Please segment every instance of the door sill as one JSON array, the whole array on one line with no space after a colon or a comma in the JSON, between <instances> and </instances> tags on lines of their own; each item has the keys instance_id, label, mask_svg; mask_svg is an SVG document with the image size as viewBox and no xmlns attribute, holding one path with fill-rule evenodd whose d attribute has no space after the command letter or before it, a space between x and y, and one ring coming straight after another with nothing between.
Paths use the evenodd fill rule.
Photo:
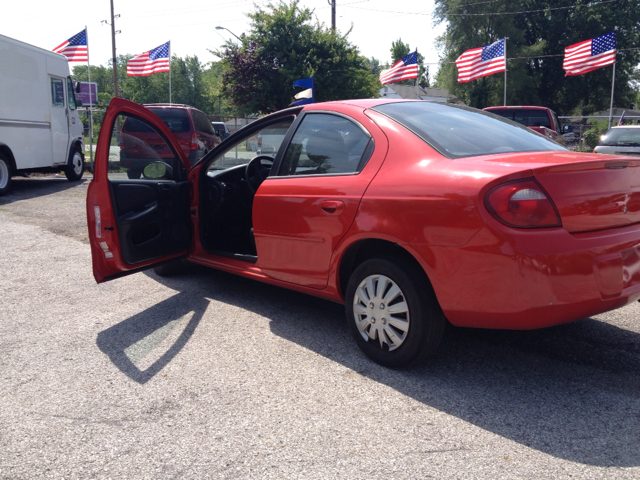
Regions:
<instances>
[{"instance_id":1,"label":"door sill","mask_svg":"<svg viewBox=\"0 0 640 480\"><path fill-rule=\"evenodd\" d=\"M218 250L214 250L210 253L217 255L253 263L257 262L258 257L254 255L236 253Z\"/></svg>"}]
</instances>

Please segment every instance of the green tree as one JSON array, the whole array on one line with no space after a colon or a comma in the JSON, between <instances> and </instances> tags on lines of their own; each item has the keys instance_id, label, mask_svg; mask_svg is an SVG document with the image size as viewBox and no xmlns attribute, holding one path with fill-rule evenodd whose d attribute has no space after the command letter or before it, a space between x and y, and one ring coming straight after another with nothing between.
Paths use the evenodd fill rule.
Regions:
<instances>
[{"instance_id":1,"label":"green tree","mask_svg":"<svg viewBox=\"0 0 640 480\"><path fill-rule=\"evenodd\" d=\"M222 67L219 62L213 62L205 65L200 62L197 56L187 56L183 58L173 56L171 62L171 99L173 103L189 104L210 114L217 113L231 115L236 113L229 105L229 101L224 99L221 91ZM169 101L169 72L156 73L148 76L127 76L126 71L126 64L132 55L120 55L118 59L118 84L119 96L140 104L149 103L164 103ZM91 81L97 83L98 89L98 102L100 107L105 108L113 96L113 71L111 66L91 66ZM80 81L88 81L87 66L75 66L73 70L74 77Z\"/></svg>"},{"instance_id":2,"label":"green tree","mask_svg":"<svg viewBox=\"0 0 640 480\"><path fill-rule=\"evenodd\" d=\"M500 74L484 77L465 84L458 84L454 60L466 50L483 46L508 36L507 47L508 67L507 104L528 104L548 106L561 113L570 114L588 114L608 107L610 99L612 67L607 67L579 76L566 77L562 65L564 48L572 44L602 35L618 27L615 104L628 105L635 95L631 82L634 77L634 68L640 59L640 51L631 49L640 42L640 11L635 0L618 0L613 4L571 0L514 0L510 2L469 2L465 0L436 0L435 16L438 22L447 22L447 31L438 41L443 53L443 64L437 75L437 85L446 88L472 106L481 108L486 106L502 104L504 75Z\"/></svg>"},{"instance_id":3,"label":"green tree","mask_svg":"<svg viewBox=\"0 0 640 480\"><path fill-rule=\"evenodd\" d=\"M241 45L228 42L224 51L219 53L225 68L222 84L222 94L229 96L234 105L248 113L267 113L288 107L297 91L292 85L295 80L314 76L316 91L316 101L323 101L353 98L367 98L377 95L379 84L376 77L370 72L371 64L347 39L347 35L339 35L316 22L312 24L312 11L306 8L300 8L298 0L288 3L268 4L265 9L259 7L248 15L251 20L250 34L244 37Z\"/></svg>"}]
</instances>

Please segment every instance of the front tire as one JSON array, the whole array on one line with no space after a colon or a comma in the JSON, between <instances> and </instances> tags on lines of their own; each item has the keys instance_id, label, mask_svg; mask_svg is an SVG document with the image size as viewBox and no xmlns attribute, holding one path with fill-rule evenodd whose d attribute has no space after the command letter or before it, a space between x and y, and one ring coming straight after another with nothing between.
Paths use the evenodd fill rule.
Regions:
<instances>
[{"instance_id":1,"label":"front tire","mask_svg":"<svg viewBox=\"0 0 640 480\"><path fill-rule=\"evenodd\" d=\"M348 283L345 303L346 315L350 331L356 342L366 355L375 362L386 367L395 368L416 364L437 350L444 332L446 321L427 277L420 267L399 257L378 257L366 261L356 268Z\"/></svg>"},{"instance_id":2,"label":"front tire","mask_svg":"<svg viewBox=\"0 0 640 480\"><path fill-rule=\"evenodd\" d=\"M79 181L82 177L84 169L84 157L79 147L75 146L73 150L70 157L69 161L64 171L66 178L70 181Z\"/></svg>"},{"instance_id":3,"label":"front tire","mask_svg":"<svg viewBox=\"0 0 640 480\"><path fill-rule=\"evenodd\" d=\"M10 190L12 181L11 174L12 176L12 171L11 164L8 158L4 154L0 153L0 196L4 195Z\"/></svg>"}]
</instances>

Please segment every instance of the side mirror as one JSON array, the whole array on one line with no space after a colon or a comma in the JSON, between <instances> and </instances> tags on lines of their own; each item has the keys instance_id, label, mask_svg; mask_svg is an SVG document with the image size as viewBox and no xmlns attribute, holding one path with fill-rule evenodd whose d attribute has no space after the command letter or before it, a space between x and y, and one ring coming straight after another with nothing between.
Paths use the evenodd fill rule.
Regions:
<instances>
[{"instance_id":1,"label":"side mirror","mask_svg":"<svg viewBox=\"0 0 640 480\"><path fill-rule=\"evenodd\" d=\"M155 180L165 178L172 178L173 174L173 170L171 166L163 162L153 162L146 165L143 170L143 175L145 178Z\"/></svg>"},{"instance_id":2,"label":"side mirror","mask_svg":"<svg viewBox=\"0 0 640 480\"><path fill-rule=\"evenodd\" d=\"M80 93L81 91L81 82L77 81L75 87L75 91L76 93Z\"/></svg>"}]
</instances>

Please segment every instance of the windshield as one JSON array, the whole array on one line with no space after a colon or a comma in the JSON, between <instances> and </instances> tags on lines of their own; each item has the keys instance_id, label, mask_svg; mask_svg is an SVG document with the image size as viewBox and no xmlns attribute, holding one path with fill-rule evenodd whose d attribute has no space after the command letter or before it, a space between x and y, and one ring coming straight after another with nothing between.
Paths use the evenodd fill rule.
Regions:
<instances>
[{"instance_id":1,"label":"windshield","mask_svg":"<svg viewBox=\"0 0 640 480\"><path fill-rule=\"evenodd\" d=\"M518 109L492 110L488 110L493 114L498 115L528 127L546 127L552 129L550 118L546 110L530 109L524 109L516 108Z\"/></svg>"},{"instance_id":2,"label":"windshield","mask_svg":"<svg viewBox=\"0 0 640 480\"><path fill-rule=\"evenodd\" d=\"M640 128L613 128L603 136L598 144L600 146L636 146L640 147Z\"/></svg>"},{"instance_id":3,"label":"windshield","mask_svg":"<svg viewBox=\"0 0 640 480\"><path fill-rule=\"evenodd\" d=\"M154 113L164 121L164 122L169 128L172 133L182 133L189 132L191 129L188 115L186 110L171 108L148 108Z\"/></svg>"},{"instance_id":4,"label":"windshield","mask_svg":"<svg viewBox=\"0 0 640 480\"><path fill-rule=\"evenodd\" d=\"M379 105L372 109L390 117L414 133L447 158L456 158L503 153L538 151L566 151L564 147L516 123L482 111L466 107L447 105L429 102L404 102Z\"/></svg>"}]
</instances>

